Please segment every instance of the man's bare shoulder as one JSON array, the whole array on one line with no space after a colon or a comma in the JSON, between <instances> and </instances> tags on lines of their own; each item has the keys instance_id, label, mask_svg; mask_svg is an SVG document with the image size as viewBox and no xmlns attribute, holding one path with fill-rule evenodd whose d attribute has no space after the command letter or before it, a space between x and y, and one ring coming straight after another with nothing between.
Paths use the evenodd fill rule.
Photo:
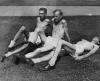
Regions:
<instances>
[{"instance_id":1,"label":"man's bare shoulder","mask_svg":"<svg viewBox=\"0 0 100 81\"><path fill-rule=\"evenodd\" d=\"M48 22L50 22L50 19L44 19Z\"/></svg>"},{"instance_id":2,"label":"man's bare shoulder","mask_svg":"<svg viewBox=\"0 0 100 81\"><path fill-rule=\"evenodd\" d=\"M54 18L52 18L52 21L54 21Z\"/></svg>"},{"instance_id":3,"label":"man's bare shoulder","mask_svg":"<svg viewBox=\"0 0 100 81\"><path fill-rule=\"evenodd\" d=\"M40 19L40 17L37 17L37 19Z\"/></svg>"},{"instance_id":4,"label":"man's bare shoulder","mask_svg":"<svg viewBox=\"0 0 100 81\"><path fill-rule=\"evenodd\" d=\"M61 23L62 22L63 23L67 23L65 19L62 19Z\"/></svg>"},{"instance_id":5,"label":"man's bare shoulder","mask_svg":"<svg viewBox=\"0 0 100 81\"><path fill-rule=\"evenodd\" d=\"M40 17L38 17L37 16L36 21L40 21Z\"/></svg>"}]
</instances>

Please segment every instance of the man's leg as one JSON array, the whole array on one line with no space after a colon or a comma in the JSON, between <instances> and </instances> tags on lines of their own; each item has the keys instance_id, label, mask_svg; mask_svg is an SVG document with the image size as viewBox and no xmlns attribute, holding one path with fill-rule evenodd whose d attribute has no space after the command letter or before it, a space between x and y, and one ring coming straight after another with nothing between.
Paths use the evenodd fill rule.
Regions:
<instances>
[{"instance_id":1,"label":"man's leg","mask_svg":"<svg viewBox=\"0 0 100 81\"><path fill-rule=\"evenodd\" d=\"M68 42L63 40L59 40L58 43L58 45L57 46L54 54L49 62L49 63L45 68L41 69L41 70L45 71L50 70L55 68L55 63L57 59L59 53L60 53L62 46L63 44L65 49L65 50L69 52L70 53L74 53L76 49L74 45Z\"/></svg>"},{"instance_id":2,"label":"man's leg","mask_svg":"<svg viewBox=\"0 0 100 81\"><path fill-rule=\"evenodd\" d=\"M28 46L27 47L21 55L24 55L28 53L34 51L32 50L36 49L37 44L36 46L36 44L37 42L40 42L40 40L38 36L38 34L40 31L41 30L37 28L35 31L35 32L30 33L29 40L30 41L33 41L31 42L29 42ZM36 42L35 44L34 42L35 42Z\"/></svg>"},{"instance_id":3,"label":"man's leg","mask_svg":"<svg viewBox=\"0 0 100 81\"><path fill-rule=\"evenodd\" d=\"M27 41L29 37L29 33L27 29L26 31L26 27L22 26L18 32L15 36L13 40L12 39L8 47L10 48L14 46L15 42L19 39L22 34L24 34L26 38Z\"/></svg>"},{"instance_id":4,"label":"man's leg","mask_svg":"<svg viewBox=\"0 0 100 81\"><path fill-rule=\"evenodd\" d=\"M41 33L41 29L40 28L36 28L34 32L35 33L31 33L29 38L29 42L30 40L33 44L37 41L40 31Z\"/></svg>"},{"instance_id":5,"label":"man's leg","mask_svg":"<svg viewBox=\"0 0 100 81\"><path fill-rule=\"evenodd\" d=\"M39 32L39 35L41 40L45 45L46 41L46 37L47 38L44 32L42 31L43 32Z\"/></svg>"},{"instance_id":6,"label":"man's leg","mask_svg":"<svg viewBox=\"0 0 100 81\"><path fill-rule=\"evenodd\" d=\"M46 41L46 36L43 31L42 32L40 28L36 28L36 30L34 32L34 36L31 38L34 39L32 42L35 43L38 38L38 34L40 38L43 43L47 42ZM33 57L41 52L45 51L49 51L48 50L53 48L53 46L46 46L46 48L44 47L36 49L34 52L29 53L25 55L26 58L30 58ZM33 35L30 36L31 37ZM30 39L30 38L29 38L29 39Z\"/></svg>"},{"instance_id":7,"label":"man's leg","mask_svg":"<svg viewBox=\"0 0 100 81\"><path fill-rule=\"evenodd\" d=\"M45 46L37 49L33 52L29 53L24 56L27 58L31 58L38 54L42 52L45 52L53 49L55 47L51 46Z\"/></svg>"},{"instance_id":8,"label":"man's leg","mask_svg":"<svg viewBox=\"0 0 100 81\"><path fill-rule=\"evenodd\" d=\"M51 51L49 54L39 58L32 58L31 60L35 63L37 63L45 61L50 60L54 53L54 51Z\"/></svg>"},{"instance_id":9,"label":"man's leg","mask_svg":"<svg viewBox=\"0 0 100 81\"><path fill-rule=\"evenodd\" d=\"M27 49L26 47L25 50L21 53L20 54L21 58L24 54L25 55L30 52L31 52L39 46L35 45L37 44L41 42L40 38L39 38L38 34L40 31L41 30L37 28L35 31L35 32L30 33L29 40L30 41L33 41L31 44L31 42L29 42L28 47L27 45ZM36 37L36 41L35 42L36 44L33 43L34 41L34 38L32 37ZM44 36L43 38L43 34L41 38L45 40L46 37ZM40 34L40 36L41 36L41 35Z\"/></svg>"},{"instance_id":10,"label":"man's leg","mask_svg":"<svg viewBox=\"0 0 100 81\"><path fill-rule=\"evenodd\" d=\"M26 63L32 66L34 65L34 62L29 58L31 58L38 54L42 52L45 52L53 49L55 47L51 46L44 46L46 47L39 48L34 52L29 53L24 56L21 57L21 59L22 59L26 62L28 62Z\"/></svg>"},{"instance_id":11,"label":"man's leg","mask_svg":"<svg viewBox=\"0 0 100 81\"><path fill-rule=\"evenodd\" d=\"M70 53L75 53L76 48L75 47L74 45L68 42L63 40L59 40L57 47L53 56L49 62L50 65L53 66L54 66L59 53L60 53L62 45L64 45L64 49Z\"/></svg>"},{"instance_id":12,"label":"man's leg","mask_svg":"<svg viewBox=\"0 0 100 81\"><path fill-rule=\"evenodd\" d=\"M24 44L23 46L13 51L9 52L3 56L2 60L1 61L1 62L5 62L3 61L8 57L21 51L24 49L28 46L28 44Z\"/></svg>"}]
</instances>

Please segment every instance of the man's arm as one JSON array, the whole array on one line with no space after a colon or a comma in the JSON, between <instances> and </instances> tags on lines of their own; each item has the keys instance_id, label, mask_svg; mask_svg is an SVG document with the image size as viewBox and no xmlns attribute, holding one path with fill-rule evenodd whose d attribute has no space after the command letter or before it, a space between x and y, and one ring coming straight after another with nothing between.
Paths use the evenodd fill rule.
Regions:
<instances>
[{"instance_id":1,"label":"man's arm","mask_svg":"<svg viewBox=\"0 0 100 81\"><path fill-rule=\"evenodd\" d=\"M53 25L51 21L51 20L48 19L48 25L47 26L51 28L52 29L53 29Z\"/></svg>"},{"instance_id":2,"label":"man's arm","mask_svg":"<svg viewBox=\"0 0 100 81\"><path fill-rule=\"evenodd\" d=\"M64 21L62 22L64 27L64 30L69 42L70 42L70 37L69 36L67 24L66 20L62 20Z\"/></svg>"},{"instance_id":3,"label":"man's arm","mask_svg":"<svg viewBox=\"0 0 100 81\"><path fill-rule=\"evenodd\" d=\"M84 55L80 56L77 57L76 60L80 60L84 58L88 57L96 52L99 48L99 46L98 45L94 45L94 48L88 53Z\"/></svg>"},{"instance_id":4,"label":"man's arm","mask_svg":"<svg viewBox=\"0 0 100 81\"><path fill-rule=\"evenodd\" d=\"M53 28L52 23L49 19L48 23L47 28L45 32L46 36L52 36L52 32L51 34Z\"/></svg>"}]
</instances>

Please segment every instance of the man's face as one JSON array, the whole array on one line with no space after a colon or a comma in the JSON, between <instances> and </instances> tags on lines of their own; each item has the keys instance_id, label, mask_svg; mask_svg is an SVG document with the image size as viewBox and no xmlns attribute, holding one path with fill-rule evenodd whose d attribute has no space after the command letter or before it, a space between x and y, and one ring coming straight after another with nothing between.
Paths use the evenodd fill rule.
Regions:
<instances>
[{"instance_id":1,"label":"man's face","mask_svg":"<svg viewBox=\"0 0 100 81\"><path fill-rule=\"evenodd\" d=\"M95 37L91 40L94 41L95 43L99 43L99 38L97 37Z\"/></svg>"},{"instance_id":2,"label":"man's face","mask_svg":"<svg viewBox=\"0 0 100 81\"><path fill-rule=\"evenodd\" d=\"M59 22L60 21L62 17L59 12L60 11L56 11L53 15L54 15L54 20L55 22Z\"/></svg>"},{"instance_id":3,"label":"man's face","mask_svg":"<svg viewBox=\"0 0 100 81\"><path fill-rule=\"evenodd\" d=\"M46 14L43 10L40 10L39 13L39 15L41 19L45 18Z\"/></svg>"}]
</instances>

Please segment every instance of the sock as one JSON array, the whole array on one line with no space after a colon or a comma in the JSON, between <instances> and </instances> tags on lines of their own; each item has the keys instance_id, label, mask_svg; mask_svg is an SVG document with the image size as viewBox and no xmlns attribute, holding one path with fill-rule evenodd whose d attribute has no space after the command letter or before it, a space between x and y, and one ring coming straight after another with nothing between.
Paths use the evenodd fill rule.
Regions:
<instances>
[{"instance_id":1,"label":"sock","mask_svg":"<svg viewBox=\"0 0 100 81\"><path fill-rule=\"evenodd\" d=\"M14 46L15 43L12 39L8 47L10 47L10 48Z\"/></svg>"}]
</instances>

